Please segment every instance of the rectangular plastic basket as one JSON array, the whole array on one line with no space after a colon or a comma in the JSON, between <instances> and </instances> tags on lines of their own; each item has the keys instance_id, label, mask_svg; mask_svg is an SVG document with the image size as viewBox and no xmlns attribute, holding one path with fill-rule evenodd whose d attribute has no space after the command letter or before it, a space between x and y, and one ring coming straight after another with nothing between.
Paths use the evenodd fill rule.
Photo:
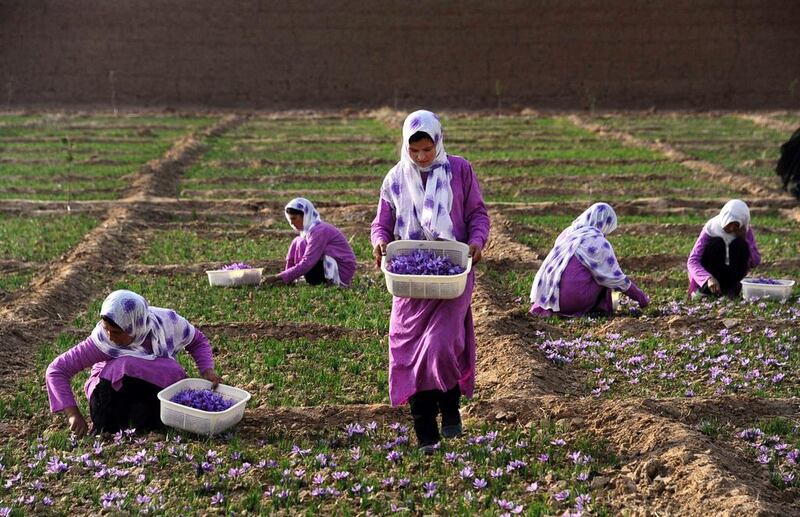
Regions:
<instances>
[{"instance_id":1,"label":"rectangular plastic basket","mask_svg":"<svg viewBox=\"0 0 800 517\"><path fill-rule=\"evenodd\" d=\"M795 280L775 279L780 284L767 284L755 282L753 278L745 278L741 281L742 287L742 295L744 299L765 298L784 300L788 299L791 295Z\"/></svg>"},{"instance_id":2,"label":"rectangular plastic basket","mask_svg":"<svg viewBox=\"0 0 800 517\"><path fill-rule=\"evenodd\" d=\"M206 270L210 286L228 286L251 285L258 285L261 279L263 268L249 268L251 269L228 270Z\"/></svg>"},{"instance_id":3,"label":"rectangular plastic basket","mask_svg":"<svg viewBox=\"0 0 800 517\"><path fill-rule=\"evenodd\" d=\"M223 397L237 401L233 406L224 411L218 412L209 412L178 404L170 400L180 391L194 389L211 389L212 382L198 378L187 378L173 384L162 390L157 395L160 401L160 414L161 420L165 425L203 435L211 435L220 433L232 427L242 419L246 404L251 396L247 391L220 383L215 391Z\"/></svg>"},{"instance_id":4,"label":"rectangular plastic basket","mask_svg":"<svg viewBox=\"0 0 800 517\"><path fill-rule=\"evenodd\" d=\"M426 299L452 299L461 295L464 291L468 275L471 269L472 259L469 255L469 247L465 243L450 241L435 241L401 240L392 242L387 245L386 254L382 260L381 269L384 274L388 291L393 295L399 297ZM451 262L464 268L464 272L456 275L412 275L396 274L387 270L388 261L396 256L410 254L417 250L431 250L439 256L447 257Z\"/></svg>"}]
</instances>

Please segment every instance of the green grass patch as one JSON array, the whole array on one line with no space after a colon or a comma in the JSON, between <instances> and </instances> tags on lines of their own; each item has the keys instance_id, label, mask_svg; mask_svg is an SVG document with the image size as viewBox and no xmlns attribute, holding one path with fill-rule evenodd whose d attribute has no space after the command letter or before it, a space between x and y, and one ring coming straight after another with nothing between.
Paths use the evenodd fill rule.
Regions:
<instances>
[{"instance_id":1,"label":"green grass patch","mask_svg":"<svg viewBox=\"0 0 800 517\"><path fill-rule=\"evenodd\" d=\"M213 340L218 371L225 376L225 383L246 388L254 397L253 405L286 406L312 406L324 404L351 404L388 403L388 363L387 344L377 336L358 340L349 338L310 340L306 338L298 338L290 340L266 339L236 339L220 336Z\"/></svg>"},{"instance_id":2,"label":"green grass patch","mask_svg":"<svg viewBox=\"0 0 800 517\"><path fill-rule=\"evenodd\" d=\"M69 215L29 217L0 214L0 258L37 262L47 262L62 254L80 241L82 237L97 225L98 221L94 218L83 214Z\"/></svg>"},{"instance_id":3,"label":"green grass patch","mask_svg":"<svg viewBox=\"0 0 800 517\"><path fill-rule=\"evenodd\" d=\"M387 332L392 299L383 285L372 277L357 274L349 289L313 287L301 282L290 286L268 287L257 289L253 287L225 288L209 286L206 275L174 275L170 276L132 275L117 280L112 289L129 289L145 297L152 306L172 308L194 324L200 326L204 323L270 321L281 322L304 322L328 324L357 329L366 329ZM102 302L102 298L93 302L86 314L75 321L78 328L89 327L94 324Z\"/></svg>"},{"instance_id":4,"label":"green grass patch","mask_svg":"<svg viewBox=\"0 0 800 517\"><path fill-rule=\"evenodd\" d=\"M28 271L24 272L0 273L0 293L9 293L17 290L27 285L33 277L35 273Z\"/></svg>"}]
</instances>

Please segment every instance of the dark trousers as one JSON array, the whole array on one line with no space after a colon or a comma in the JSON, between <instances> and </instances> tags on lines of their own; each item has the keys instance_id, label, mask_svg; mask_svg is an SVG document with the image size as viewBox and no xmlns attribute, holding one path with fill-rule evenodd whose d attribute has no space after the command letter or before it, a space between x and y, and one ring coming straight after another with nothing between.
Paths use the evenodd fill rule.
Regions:
<instances>
[{"instance_id":1,"label":"dark trousers","mask_svg":"<svg viewBox=\"0 0 800 517\"><path fill-rule=\"evenodd\" d=\"M420 391L414 394L409 400L410 409L419 446L432 445L439 442L440 438L437 417L441 412L442 418L442 426L456 425L460 423L459 403L461 394L460 388L458 385L446 392L439 390Z\"/></svg>"},{"instance_id":2,"label":"dark trousers","mask_svg":"<svg viewBox=\"0 0 800 517\"><path fill-rule=\"evenodd\" d=\"M306 282L310 285L319 285L325 283L326 281L324 274L324 268L323 259L321 259L309 272L304 275Z\"/></svg>"},{"instance_id":3,"label":"dark trousers","mask_svg":"<svg viewBox=\"0 0 800 517\"><path fill-rule=\"evenodd\" d=\"M702 254L701 265L715 278L719 281L722 294L734 297L741 293L741 281L747 274L750 255L748 244L744 239L736 237L728 246L729 264L725 264L726 250L726 245L722 237L715 237L710 239ZM706 285L699 289L706 294L711 294Z\"/></svg>"},{"instance_id":4,"label":"dark trousers","mask_svg":"<svg viewBox=\"0 0 800 517\"><path fill-rule=\"evenodd\" d=\"M120 390L114 390L110 381L102 378L90 396L89 407L94 433L115 433L121 430L132 428L142 432L162 428L160 417L160 403L156 395L162 388L138 378L124 376Z\"/></svg>"}]
</instances>

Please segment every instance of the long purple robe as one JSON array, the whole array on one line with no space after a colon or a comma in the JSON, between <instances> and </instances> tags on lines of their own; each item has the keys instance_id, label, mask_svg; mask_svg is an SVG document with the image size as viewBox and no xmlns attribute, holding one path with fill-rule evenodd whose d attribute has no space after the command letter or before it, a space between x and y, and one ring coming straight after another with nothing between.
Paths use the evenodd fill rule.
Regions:
<instances>
[{"instance_id":1,"label":"long purple robe","mask_svg":"<svg viewBox=\"0 0 800 517\"><path fill-rule=\"evenodd\" d=\"M393 297L389 335L390 351L389 394L392 405L403 405L416 392L436 389L446 391L458 385L465 396L471 397L474 392L476 352L474 329L471 308L471 297L474 286L474 272L469 273L464 293L458 298L447 300L431 300ZM490 222L477 179L469 162L460 157L449 155L448 160L452 170L451 188L453 195L450 215L453 225L453 233L458 241L483 247L488 239ZM376 216L371 226L371 239L373 246L382 241L387 243L394 240L395 214L387 201L381 198ZM423 174L423 183L428 179Z\"/></svg>"}]
</instances>

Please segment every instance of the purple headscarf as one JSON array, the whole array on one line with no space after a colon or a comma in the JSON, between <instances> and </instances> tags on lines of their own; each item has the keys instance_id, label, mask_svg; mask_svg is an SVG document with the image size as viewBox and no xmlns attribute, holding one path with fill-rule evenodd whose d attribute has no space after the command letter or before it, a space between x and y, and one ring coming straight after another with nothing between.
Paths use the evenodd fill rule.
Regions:
<instances>
[{"instance_id":1,"label":"purple headscarf","mask_svg":"<svg viewBox=\"0 0 800 517\"><path fill-rule=\"evenodd\" d=\"M534 279L531 291L531 302L537 304L541 307L556 312L560 310L560 287L561 275L572 257L577 256L580 261L591 273L595 281L602 286L626 292L632 283L620 268L611 245L605 237L617 228L617 217L612 207L605 203L596 203L574 220L570 227L564 230L557 239L554 247L544 260Z\"/></svg>"},{"instance_id":2,"label":"purple headscarf","mask_svg":"<svg viewBox=\"0 0 800 517\"><path fill-rule=\"evenodd\" d=\"M173 357L194 339L195 329L190 323L174 311L167 309L151 307L143 297L129 290L118 290L111 293L103 302L100 314L110 319L127 334L134 338L130 345L123 347L116 344L107 336L102 320L98 322L91 335L92 341L103 352L112 357L131 356L152 360L158 357ZM149 335L151 340L152 352L147 351L142 345Z\"/></svg>"},{"instance_id":3,"label":"purple headscarf","mask_svg":"<svg viewBox=\"0 0 800 517\"><path fill-rule=\"evenodd\" d=\"M381 190L381 198L387 201L392 207L396 216L394 235L396 239L429 240L455 240L450 212L452 205L451 170L444 147L442 129L438 117L430 111L418 110L408 115L403 125L403 139L399 162L389 172L385 178ZM430 168L422 169L414 163L409 154L409 138L419 131L428 134L436 147L436 155ZM422 183L421 171L428 172L426 187Z\"/></svg>"}]
</instances>

